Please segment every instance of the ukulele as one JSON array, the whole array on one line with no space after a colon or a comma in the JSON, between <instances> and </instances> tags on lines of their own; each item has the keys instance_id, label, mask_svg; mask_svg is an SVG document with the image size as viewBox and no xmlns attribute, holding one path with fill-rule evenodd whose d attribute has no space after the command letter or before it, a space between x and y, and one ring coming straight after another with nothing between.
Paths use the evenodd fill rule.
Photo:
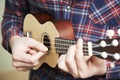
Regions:
<instances>
[{"instance_id":1,"label":"ukulele","mask_svg":"<svg viewBox=\"0 0 120 80\"><path fill-rule=\"evenodd\" d=\"M48 47L48 51L47 54L42 57L39 61L40 64L34 68L35 70L39 68L43 63L46 63L52 67L55 67L57 65L57 61L59 57L59 55L67 53L67 51L70 46L71 45L76 44L76 41L72 27L72 24L68 21L60 21L52 22L52 19L48 15L44 15L44 18L43 15L39 16L39 15L36 16L32 14L27 14L24 20L23 28L25 36L28 37L32 38L42 43L47 47ZM118 38L113 38L115 39L109 38L111 39L101 39L95 42L83 42L83 51L85 56L96 56L100 58L115 61L119 61L120 59L120 47L119 43L120 39ZM47 21L45 20L46 18L47 20ZM49 17L49 19L47 18Z\"/></svg>"}]
</instances>

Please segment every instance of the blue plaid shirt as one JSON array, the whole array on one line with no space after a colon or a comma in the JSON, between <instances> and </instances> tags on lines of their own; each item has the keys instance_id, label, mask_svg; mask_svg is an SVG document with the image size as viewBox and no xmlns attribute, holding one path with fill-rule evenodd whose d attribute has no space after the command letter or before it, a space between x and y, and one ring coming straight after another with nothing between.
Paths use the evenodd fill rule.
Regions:
<instances>
[{"instance_id":1,"label":"blue plaid shirt","mask_svg":"<svg viewBox=\"0 0 120 80\"><path fill-rule=\"evenodd\" d=\"M2 43L3 47L7 50L10 51L9 43L8 42L11 36L16 35L23 36L23 21L26 14L31 13L35 13L46 12L50 14L54 19L55 20L68 20L72 22L73 27L76 39L77 38L82 37L85 41L97 41L98 39L102 39L106 38L106 30L107 30L111 29L115 31L115 35L113 36L117 37L117 30L120 29L120 0L6 0L5 11L3 16L2 27L1 26L3 39ZM110 65L110 61L107 61L107 71L105 77L96 77L97 80L101 80L106 79L104 80L115 79L120 79L120 62L118 61L115 62L115 66L113 69ZM42 78L38 80L53 80L55 79L50 79L49 77L45 79ZM62 76L60 80L68 80L64 77L66 76L65 74L63 78ZM87 80L92 80L95 78L90 78ZM67 79L70 80L76 80L74 79ZM42 71L43 75L45 71ZM36 80L38 79L33 79ZM35 75L34 73L33 75Z\"/></svg>"}]
</instances>

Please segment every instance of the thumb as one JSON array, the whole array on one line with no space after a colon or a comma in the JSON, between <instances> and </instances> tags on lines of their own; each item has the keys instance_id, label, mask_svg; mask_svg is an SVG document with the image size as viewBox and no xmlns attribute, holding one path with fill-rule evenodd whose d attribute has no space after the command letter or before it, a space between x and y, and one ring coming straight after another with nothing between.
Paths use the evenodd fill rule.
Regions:
<instances>
[{"instance_id":1,"label":"thumb","mask_svg":"<svg viewBox=\"0 0 120 80\"><path fill-rule=\"evenodd\" d=\"M39 51L43 51L43 52L48 50L48 48L44 45L42 44L44 43L40 43L40 42L35 40L31 38L29 38L27 42L28 46L35 49L35 50Z\"/></svg>"},{"instance_id":2,"label":"thumb","mask_svg":"<svg viewBox=\"0 0 120 80\"><path fill-rule=\"evenodd\" d=\"M106 65L106 60L98 58L99 57L93 56L91 58L94 64L94 65L99 66L102 64Z\"/></svg>"}]
</instances>

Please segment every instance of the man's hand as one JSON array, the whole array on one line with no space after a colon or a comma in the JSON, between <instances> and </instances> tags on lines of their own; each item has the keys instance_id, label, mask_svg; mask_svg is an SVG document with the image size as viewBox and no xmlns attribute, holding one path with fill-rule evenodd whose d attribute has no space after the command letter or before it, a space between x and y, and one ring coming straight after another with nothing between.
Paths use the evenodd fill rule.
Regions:
<instances>
[{"instance_id":1,"label":"man's hand","mask_svg":"<svg viewBox=\"0 0 120 80\"><path fill-rule=\"evenodd\" d=\"M58 66L60 69L73 75L73 77L78 78L86 78L91 77L95 75L104 75L106 72L106 60L103 60L94 56L90 57L91 56L84 56L83 51L83 43L82 39L79 39L76 45L72 45L69 49L67 53L68 54L62 55L61 55L58 61Z\"/></svg>"},{"instance_id":2,"label":"man's hand","mask_svg":"<svg viewBox=\"0 0 120 80\"><path fill-rule=\"evenodd\" d=\"M10 41L9 41L11 49L12 49L12 53L13 65L17 70L22 71L27 71L34 67L35 66L39 64L39 60L44 54L45 56L46 51L48 50L47 47L46 47L41 43L31 38L24 37L14 36L12 37L11 37Z\"/></svg>"}]
</instances>

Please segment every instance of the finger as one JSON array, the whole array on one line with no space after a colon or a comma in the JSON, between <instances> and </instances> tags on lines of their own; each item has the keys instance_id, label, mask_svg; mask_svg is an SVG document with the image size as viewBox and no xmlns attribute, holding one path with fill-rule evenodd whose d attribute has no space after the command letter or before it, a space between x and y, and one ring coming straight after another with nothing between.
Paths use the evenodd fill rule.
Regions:
<instances>
[{"instance_id":1,"label":"finger","mask_svg":"<svg viewBox=\"0 0 120 80\"><path fill-rule=\"evenodd\" d=\"M13 67L19 68L23 67L26 68L33 67L35 66L31 63L32 64L28 63L27 63L16 61L13 62Z\"/></svg>"},{"instance_id":2,"label":"finger","mask_svg":"<svg viewBox=\"0 0 120 80\"><path fill-rule=\"evenodd\" d=\"M33 49L31 49L28 51L28 55L29 54L33 55L37 53L37 51Z\"/></svg>"},{"instance_id":3,"label":"finger","mask_svg":"<svg viewBox=\"0 0 120 80\"><path fill-rule=\"evenodd\" d=\"M27 44L31 47L34 48L39 51L47 51L48 49L48 48L38 41L35 40L31 38L28 38Z\"/></svg>"},{"instance_id":4,"label":"finger","mask_svg":"<svg viewBox=\"0 0 120 80\"><path fill-rule=\"evenodd\" d=\"M65 63L65 58L66 54L62 55L61 55L58 60L58 67L62 70L66 72L70 72L69 71Z\"/></svg>"},{"instance_id":5,"label":"finger","mask_svg":"<svg viewBox=\"0 0 120 80\"><path fill-rule=\"evenodd\" d=\"M36 61L44 55L46 53L40 52L37 53L32 55L31 54L21 53L14 54L12 57L13 57L13 61L17 61L27 63L35 63L35 61Z\"/></svg>"},{"instance_id":6,"label":"finger","mask_svg":"<svg viewBox=\"0 0 120 80\"><path fill-rule=\"evenodd\" d=\"M76 61L77 69L78 69L79 77L85 77L87 72L88 72L88 70L87 63L83 54L83 40L82 39L78 39L77 44L77 48L75 57Z\"/></svg>"},{"instance_id":7,"label":"finger","mask_svg":"<svg viewBox=\"0 0 120 80\"><path fill-rule=\"evenodd\" d=\"M74 77L78 77L78 73L76 64L75 59L76 45L72 45L69 49L66 56L66 63L67 67L69 70L69 71Z\"/></svg>"},{"instance_id":8,"label":"finger","mask_svg":"<svg viewBox=\"0 0 120 80\"><path fill-rule=\"evenodd\" d=\"M106 65L106 60L98 58L99 57L94 56L93 55L88 63L89 70L91 73L90 77L91 76L96 75L104 75L106 72L106 68L107 70Z\"/></svg>"},{"instance_id":9,"label":"finger","mask_svg":"<svg viewBox=\"0 0 120 80\"><path fill-rule=\"evenodd\" d=\"M30 70L31 68L32 67L27 68L23 67L18 67L20 68L15 68L19 71L24 71L25 72Z\"/></svg>"},{"instance_id":10,"label":"finger","mask_svg":"<svg viewBox=\"0 0 120 80\"><path fill-rule=\"evenodd\" d=\"M88 55L88 56L84 54L88 54L88 50L87 49L85 49L89 47L85 45L87 45L87 43L83 43L83 40L82 39L78 39L77 44L77 55L81 55L81 58L82 56L84 60L87 61L89 60L91 56ZM87 53L82 53L85 52Z\"/></svg>"},{"instance_id":11,"label":"finger","mask_svg":"<svg viewBox=\"0 0 120 80\"><path fill-rule=\"evenodd\" d=\"M47 53L41 52L37 52L36 54L32 55L32 58L31 58L34 65L35 66L39 65L39 59L45 55Z\"/></svg>"},{"instance_id":12,"label":"finger","mask_svg":"<svg viewBox=\"0 0 120 80\"><path fill-rule=\"evenodd\" d=\"M32 63L32 59L31 61L32 55L28 54L24 53L26 52L20 52L22 53L17 52L15 55L14 53L12 57L13 61L17 61L27 63Z\"/></svg>"},{"instance_id":13,"label":"finger","mask_svg":"<svg viewBox=\"0 0 120 80\"><path fill-rule=\"evenodd\" d=\"M77 48L75 58L77 61L76 61L78 66L83 67L81 65L86 65L85 58L84 60L83 47L83 40L82 39L78 39L77 44ZM82 61L82 64L81 63Z\"/></svg>"},{"instance_id":14,"label":"finger","mask_svg":"<svg viewBox=\"0 0 120 80\"><path fill-rule=\"evenodd\" d=\"M106 60L99 58L95 56L91 56L93 57L91 59L93 64L97 66L101 66L101 64L107 65L106 64Z\"/></svg>"},{"instance_id":15,"label":"finger","mask_svg":"<svg viewBox=\"0 0 120 80\"><path fill-rule=\"evenodd\" d=\"M22 71L27 69L27 70L32 68L38 65L39 65L39 59L46 53L40 52L37 53L33 55L32 56L30 61L32 62L27 62L23 60L24 61L18 60L20 61L16 60L18 61L12 61L14 62L13 65L13 66L17 68L22 69Z\"/></svg>"}]
</instances>

